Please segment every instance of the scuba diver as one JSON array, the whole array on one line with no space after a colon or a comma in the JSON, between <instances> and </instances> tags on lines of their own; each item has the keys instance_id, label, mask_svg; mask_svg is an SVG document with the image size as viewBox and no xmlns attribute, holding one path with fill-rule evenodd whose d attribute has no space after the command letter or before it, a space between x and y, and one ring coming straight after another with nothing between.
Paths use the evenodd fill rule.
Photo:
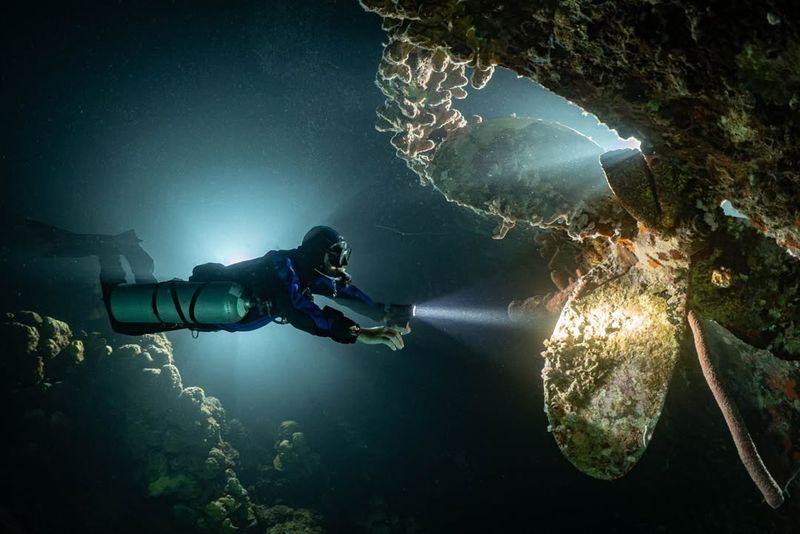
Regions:
<instances>
[{"instance_id":1,"label":"scuba diver","mask_svg":"<svg viewBox=\"0 0 800 534\"><path fill-rule=\"evenodd\" d=\"M298 248L287 250L271 250L261 257L232 264L208 263L195 266L188 281L176 279L158 283L153 274L154 262L140 245L140 241L133 230L116 235L77 234L35 221L25 221L28 234L45 246L47 256L78 257L96 255L99 259L102 297L113 331L133 335L187 329L197 332L220 331L238 332L254 330L270 323L287 324L316 336L328 337L340 343L382 344L395 351L404 347L402 335L409 333L413 306L376 303L355 286L346 270L351 250L344 238L335 230L327 226L316 226L307 232ZM375 327L362 327L338 310L329 306L321 308L312 300L314 295L324 296L349 309L384 325ZM128 284L121 260L124 256L131 269L136 283Z\"/></svg>"}]
</instances>

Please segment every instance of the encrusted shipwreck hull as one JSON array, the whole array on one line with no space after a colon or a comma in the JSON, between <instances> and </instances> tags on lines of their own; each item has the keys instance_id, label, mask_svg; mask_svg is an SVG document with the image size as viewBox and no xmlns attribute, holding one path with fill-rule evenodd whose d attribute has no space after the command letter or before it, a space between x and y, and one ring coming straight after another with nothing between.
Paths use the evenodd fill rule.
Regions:
<instances>
[{"instance_id":1,"label":"encrusted shipwreck hull","mask_svg":"<svg viewBox=\"0 0 800 534\"><path fill-rule=\"evenodd\" d=\"M678 358L679 346L683 331L681 322L671 323L666 300L657 291L631 283L635 273L628 273L575 297L568 302L547 345L543 374L546 407L551 430L564 455L581 471L601 479L617 478L627 473L638 461L648 446L662 409L673 370Z\"/></svg>"},{"instance_id":2,"label":"encrusted shipwreck hull","mask_svg":"<svg viewBox=\"0 0 800 534\"><path fill-rule=\"evenodd\" d=\"M800 403L794 394L795 366L773 362L775 356L800 360L800 288L796 258L800 256L800 14L792 2L670 0L646 2L520 2L361 0L363 7L380 15L389 38L376 81L387 99L379 113L378 130L396 132L392 142L411 169L455 203L502 219L494 238L501 238L519 221L561 234L539 242L558 292L510 303L510 315L562 314L544 354L545 399L552 432L563 453L579 470L607 480L627 473L644 453L660 414L682 340L691 329L704 370L718 367L754 380L747 388L741 380L730 383L749 416L730 416L730 402L712 373L704 373L726 419L745 466L770 505L781 505L786 484L796 473L794 436L799 424ZM582 142L557 125L523 119L464 118L451 104L466 95L466 65L472 69L471 87L481 89L499 65L530 78L594 114L624 137L636 136L642 149L594 153L588 148L582 166L568 160ZM716 318L737 337L763 350L725 363L708 355L700 322ZM785 438L777 460L762 461L747 428ZM746 222L725 217L718 206L727 199L748 217ZM555 167L546 166L552 146L568 142ZM776 401L782 387L792 402Z\"/></svg>"},{"instance_id":3,"label":"encrusted shipwreck hull","mask_svg":"<svg viewBox=\"0 0 800 534\"><path fill-rule=\"evenodd\" d=\"M597 478L612 479L624 475L636 464L648 446L662 409L685 331L686 281L687 259L676 254L669 264L654 264L646 260L662 251L675 251L681 246L677 238L661 240L644 233L634 241L615 247L604 262L595 267L578 281L560 316L543 354L545 361L543 372L546 408L551 430L564 455L579 469Z\"/></svg>"},{"instance_id":4,"label":"encrusted shipwreck hull","mask_svg":"<svg viewBox=\"0 0 800 534\"><path fill-rule=\"evenodd\" d=\"M436 151L434 156L422 175L451 201L480 212L500 217L503 222L496 237L501 238L506 230L518 222L542 228L562 229L575 237L596 232L599 226L610 228L619 220L627 217L614 201L599 163L601 148L582 134L556 123L532 119L510 117L473 123L452 132Z\"/></svg>"},{"instance_id":5,"label":"encrusted shipwreck hull","mask_svg":"<svg viewBox=\"0 0 800 534\"><path fill-rule=\"evenodd\" d=\"M382 16L390 39L433 51L444 51L451 61L474 66L473 86L483 87L497 64L532 79L591 112L625 137L632 135L642 141L645 153L658 155L680 176L707 191L710 198L728 199L794 255L800 254L800 218L795 197L800 186L800 31L797 8L791 0L760 2L753 0L679 0L648 2L517 2L489 3L474 1L360 0L364 7Z\"/></svg>"}]
</instances>

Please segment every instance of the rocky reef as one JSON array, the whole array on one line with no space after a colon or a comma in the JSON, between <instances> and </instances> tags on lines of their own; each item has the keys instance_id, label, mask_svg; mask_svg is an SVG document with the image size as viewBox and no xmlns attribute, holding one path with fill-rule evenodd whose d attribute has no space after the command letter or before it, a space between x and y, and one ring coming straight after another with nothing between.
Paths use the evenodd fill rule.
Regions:
<instances>
[{"instance_id":1,"label":"rocky reef","mask_svg":"<svg viewBox=\"0 0 800 534\"><path fill-rule=\"evenodd\" d=\"M74 333L66 323L30 311L7 313L0 323L0 336L4 349L2 381L6 405L12 407L10 427L24 430L6 437L2 444L3 471L6 475L5 501L15 513L20 528L32 531L49 531L56 527L67 528L79 517L85 530L204 532L321 533L319 518L310 511L274 503L255 503L237 475L240 455L225 436L238 428L236 421L228 421L220 401L195 386L184 386L173 357L171 344L163 334L145 335L113 348L99 333ZM58 502L58 491L69 491L70 484L80 485L82 498L61 514L39 510L44 501ZM292 432L288 446L280 448L281 465L292 466L303 458L302 433ZM43 487L36 480L50 480L54 489ZM131 513L137 506L148 509L146 514Z\"/></svg>"}]
</instances>

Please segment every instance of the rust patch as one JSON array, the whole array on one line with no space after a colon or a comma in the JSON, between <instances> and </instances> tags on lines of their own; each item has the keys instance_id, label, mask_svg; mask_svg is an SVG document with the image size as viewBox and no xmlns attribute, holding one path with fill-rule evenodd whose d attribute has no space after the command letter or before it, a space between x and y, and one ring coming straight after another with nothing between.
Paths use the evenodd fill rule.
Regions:
<instances>
[{"instance_id":1,"label":"rust patch","mask_svg":"<svg viewBox=\"0 0 800 534\"><path fill-rule=\"evenodd\" d=\"M777 243L785 248L791 248L796 250L800 249L800 242L796 239L789 235Z\"/></svg>"},{"instance_id":2,"label":"rust patch","mask_svg":"<svg viewBox=\"0 0 800 534\"><path fill-rule=\"evenodd\" d=\"M635 244L631 240L624 238L619 238L617 241L618 244L622 246L628 250L632 252L635 250Z\"/></svg>"},{"instance_id":3,"label":"rust patch","mask_svg":"<svg viewBox=\"0 0 800 534\"><path fill-rule=\"evenodd\" d=\"M648 264L651 268L664 267L662 266L664 265L654 258L648 255Z\"/></svg>"},{"instance_id":4,"label":"rust patch","mask_svg":"<svg viewBox=\"0 0 800 534\"><path fill-rule=\"evenodd\" d=\"M774 391L779 392L786 396L786 398L792 401L800 399L800 397L795 388L796 382L793 378L770 377L768 381L770 386Z\"/></svg>"},{"instance_id":5,"label":"rust patch","mask_svg":"<svg viewBox=\"0 0 800 534\"><path fill-rule=\"evenodd\" d=\"M610 238L614 237L614 227L608 223L602 222L597 224L595 228L598 234L605 237Z\"/></svg>"},{"instance_id":6,"label":"rust patch","mask_svg":"<svg viewBox=\"0 0 800 534\"><path fill-rule=\"evenodd\" d=\"M752 226L761 232L766 234L768 230L766 225L763 220L757 215L753 215L750 219Z\"/></svg>"},{"instance_id":7,"label":"rust patch","mask_svg":"<svg viewBox=\"0 0 800 534\"><path fill-rule=\"evenodd\" d=\"M669 253L671 257L671 259L676 260L685 260L686 256L678 250L676 249L672 249Z\"/></svg>"}]
</instances>

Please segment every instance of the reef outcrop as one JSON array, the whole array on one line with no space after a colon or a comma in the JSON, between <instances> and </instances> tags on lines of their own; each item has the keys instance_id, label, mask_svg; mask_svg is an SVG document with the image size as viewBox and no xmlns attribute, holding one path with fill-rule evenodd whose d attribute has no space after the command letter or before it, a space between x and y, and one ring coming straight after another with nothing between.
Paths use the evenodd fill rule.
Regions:
<instances>
[{"instance_id":1,"label":"reef outcrop","mask_svg":"<svg viewBox=\"0 0 800 534\"><path fill-rule=\"evenodd\" d=\"M79 516L38 515L35 504L28 466L38 466L51 456L57 457L64 480L54 480L57 487L76 477L86 486L81 493L95 496L99 504L82 519L87 528L142 529L148 520L137 518L141 525L120 525L107 515L126 500L125 494L103 495L102 481L93 486L95 462L102 462L107 477L109 469L137 501L151 503L154 523L166 521L179 531L216 533L251 532L322 532L317 519L310 511L283 507L278 510L254 502L237 476L238 452L224 437L229 423L220 401L197 386L185 386L174 361L171 342L162 334L145 335L113 348L99 333L74 333L67 323L29 311L6 314L0 323L0 341L4 345L3 394L12 408L11 428L26 429L3 440L4 472L11 487L18 521L34 531L49 531L54 524L68 525ZM293 449L301 448L293 437Z\"/></svg>"}]
</instances>

